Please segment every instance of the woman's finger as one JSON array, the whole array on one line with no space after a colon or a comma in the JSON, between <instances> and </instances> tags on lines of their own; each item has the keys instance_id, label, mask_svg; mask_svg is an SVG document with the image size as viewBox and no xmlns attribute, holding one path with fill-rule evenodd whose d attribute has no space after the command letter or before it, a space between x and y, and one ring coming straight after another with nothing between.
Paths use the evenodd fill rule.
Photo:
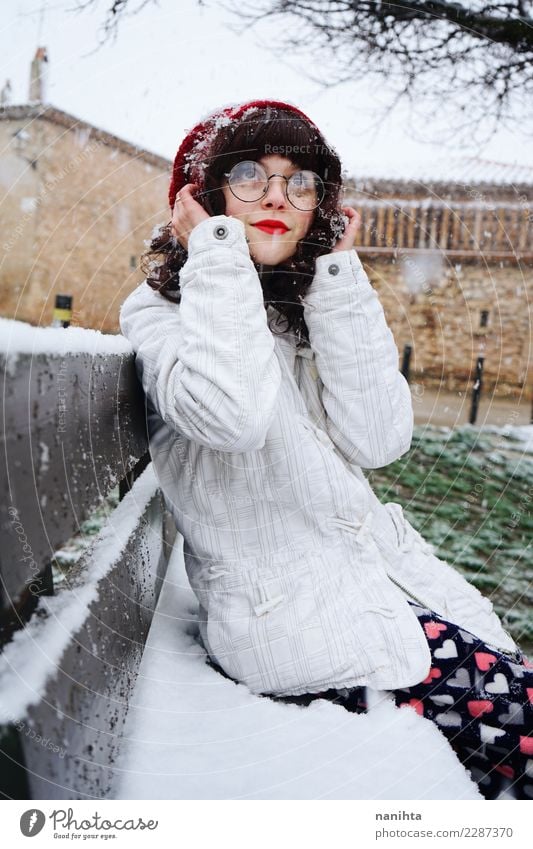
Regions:
<instances>
[{"instance_id":1,"label":"woman's finger","mask_svg":"<svg viewBox=\"0 0 533 849\"><path fill-rule=\"evenodd\" d=\"M193 184L186 184L179 192L176 200L180 199L180 203L184 204L188 204L192 200L193 200L198 188L197 184L191 183Z\"/></svg>"},{"instance_id":2,"label":"woman's finger","mask_svg":"<svg viewBox=\"0 0 533 849\"><path fill-rule=\"evenodd\" d=\"M359 225L361 221L361 217L359 213L355 209L351 207L343 207L342 211L349 219L348 226Z\"/></svg>"}]
</instances>

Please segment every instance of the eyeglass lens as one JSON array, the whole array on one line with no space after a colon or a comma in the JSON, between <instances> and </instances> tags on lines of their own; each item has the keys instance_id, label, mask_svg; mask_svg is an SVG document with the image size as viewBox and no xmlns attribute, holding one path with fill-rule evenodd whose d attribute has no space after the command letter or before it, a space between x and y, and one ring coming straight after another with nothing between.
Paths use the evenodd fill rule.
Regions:
<instances>
[{"instance_id":1,"label":"eyeglass lens","mask_svg":"<svg viewBox=\"0 0 533 849\"><path fill-rule=\"evenodd\" d=\"M258 163L254 161L243 161L234 166L228 176L228 184L234 195L239 199L246 202L252 202L260 199L268 192L269 179L264 168ZM287 198L292 205L301 210L308 211L317 207L321 202L325 193L324 185L319 175L311 171L303 170L295 173L289 178L285 178L286 184Z\"/></svg>"}]
</instances>

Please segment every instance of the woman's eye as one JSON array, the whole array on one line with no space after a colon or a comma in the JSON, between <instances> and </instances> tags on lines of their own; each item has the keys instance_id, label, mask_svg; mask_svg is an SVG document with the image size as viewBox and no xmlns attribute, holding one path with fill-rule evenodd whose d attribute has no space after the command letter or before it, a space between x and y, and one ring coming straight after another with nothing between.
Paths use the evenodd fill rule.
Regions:
<instances>
[{"instance_id":1,"label":"woman's eye","mask_svg":"<svg viewBox=\"0 0 533 849\"><path fill-rule=\"evenodd\" d=\"M260 179L262 175L255 163L249 162L251 163L243 163L234 169L233 174L237 181L255 181Z\"/></svg>"},{"instance_id":2,"label":"woman's eye","mask_svg":"<svg viewBox=\"0 0 533 849\"><path fill-rule=\"evenodd\" d=\"M296 193L300 194L313 193L315 190L315 180L302 172L294 174L291 178L291 186Z\"/></svg>"}]
</instances>

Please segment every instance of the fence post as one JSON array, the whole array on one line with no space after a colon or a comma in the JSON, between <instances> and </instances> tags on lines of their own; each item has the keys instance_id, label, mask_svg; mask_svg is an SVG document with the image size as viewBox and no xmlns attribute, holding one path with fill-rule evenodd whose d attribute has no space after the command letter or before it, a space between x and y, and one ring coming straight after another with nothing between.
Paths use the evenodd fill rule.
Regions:
<instances>
[{"instance_id":1,"label":"fence post","mask_svg":"<svg viewBox=\"0 0 533 849\"><path fill-rule=\"evenodd\" d=\"M410 361L412 352L412 346L408 344L404 344L403 358L402 363L401 372L408 383L409 379Z\"/></svg>"},{"instance_id":2,"label":"fence post","mask_svg":"<svg viewBox=\"0 0 533 849\"><path fill-rule=\"evenodd\" d=\"M482 380L484 360L484 356L478 356L476 364L476 373L472 396L472 401L469 420L469 424L474 424L476 420L477 416L480 394L481 396L482 384Z\"/></svg>"}]
</instances>

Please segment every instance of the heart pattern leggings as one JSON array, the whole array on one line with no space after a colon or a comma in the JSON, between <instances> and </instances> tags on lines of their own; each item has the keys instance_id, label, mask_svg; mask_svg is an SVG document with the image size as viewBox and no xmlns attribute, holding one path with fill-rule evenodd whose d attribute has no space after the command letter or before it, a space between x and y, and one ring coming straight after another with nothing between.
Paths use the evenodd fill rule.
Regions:
<instances>
[{"instance_id":1,"label":"heart pattern leggings","mask_svg":"<svg viewBox=\"0 0 533 849\"><path fill-rule=\"evenodd\" d=\"M426 635L432 656L432 663L428 678L413 686L392 691L397 707L410 707L436 724L479 786L480 793L487 799L495 799L503 792L508 798L533 799L533 664L519 651L513 656L502 654L488 646L472 634L445 620L430 610L412 602L413 608ZM332 689L322 693L273 698L278 700L307 705L313 698L327 698L354 712L364 712L366 707L364 686L341 690Z\"/></svg>"}]
</instances>

